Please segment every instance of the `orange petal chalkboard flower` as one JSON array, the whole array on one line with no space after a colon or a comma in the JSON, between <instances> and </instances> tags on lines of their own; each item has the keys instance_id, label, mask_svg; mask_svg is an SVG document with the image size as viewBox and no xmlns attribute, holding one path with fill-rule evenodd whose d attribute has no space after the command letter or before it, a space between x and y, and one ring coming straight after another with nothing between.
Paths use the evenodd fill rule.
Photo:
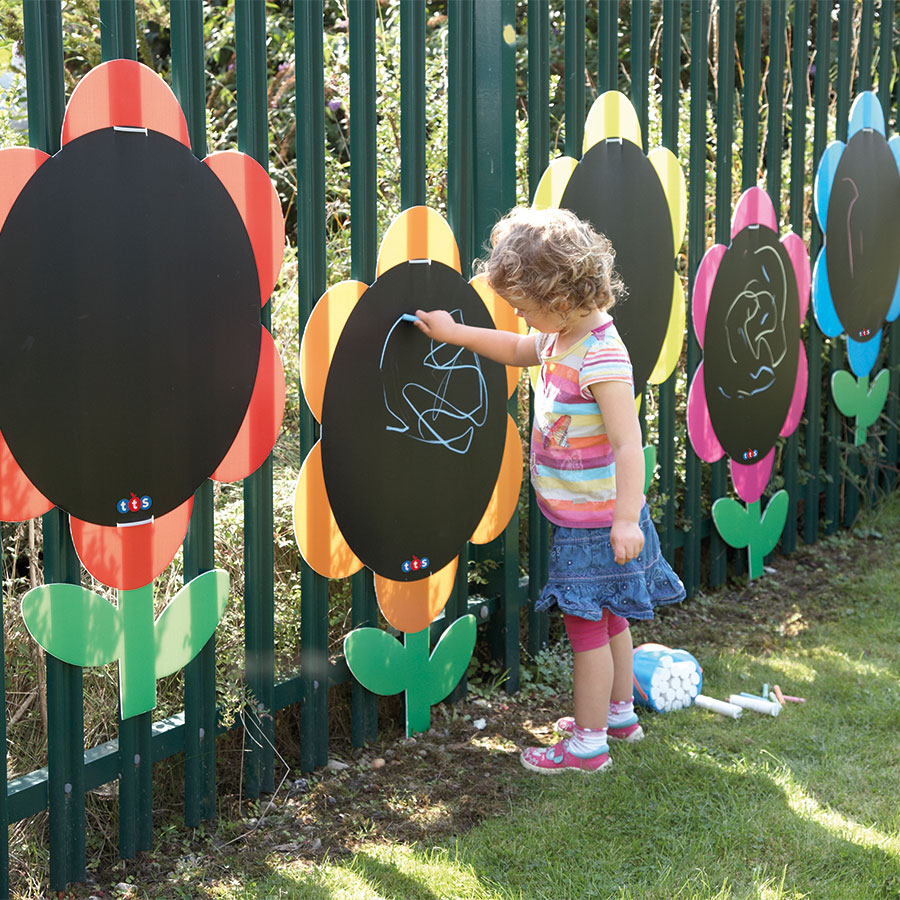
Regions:
<instances>
[{"instance_id":1,"label":"orange petal chalkboard flower","mask_svg":"<svg viewBox=\"0 0 900 900\"><path fill-rule=\"evenodd\" d=\"M455 583L458 553L468 539L485 544L501 533L515 509L522 477L521 443L506 406L520 375L457 347L435 344L403 318L417 309L446 309L470 325L518 329L519 320L479 277L468 283L461 275L458 249L451 230L437 212L421 206L405 211L387 231L379 255L376 281L371 286L356 281L337 284L324 294L310 316L301 345L301 378L308 405L322 425L322 436L304 462L295 497L294 522L301 553L314 570L330 578L346 577L366 565L374 571L377 598L385 618L400 631L415 633L427 627L444 606Z\"/></svg>"}]
</instances>

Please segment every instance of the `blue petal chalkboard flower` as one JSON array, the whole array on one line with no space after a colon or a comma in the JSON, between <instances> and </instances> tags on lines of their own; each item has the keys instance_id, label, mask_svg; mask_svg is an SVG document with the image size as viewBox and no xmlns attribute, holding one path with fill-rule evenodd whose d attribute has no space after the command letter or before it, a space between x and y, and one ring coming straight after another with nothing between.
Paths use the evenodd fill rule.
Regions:
<instances>
[{"instance_id":1,"label":"blue petal chalkboard flower","mask_svg":"<svg viewBox=\"0 0 900 900\"><path fill-rule=\"evenodd\" d=\"M717 243L705 254L696 275L692 307L694 330L705 355L694 376L688 396L688 429L695 451L704 460L712 463L729 454L732 479L738 495L756 509L737 512L738 502L724 498L714 505L713 514L723 538L734 546L750 546L751 576L761 574L762 557L773 548L784 526L785 498L772 501L765 517L759 512L759 501L771 475L777 438L791 435L799 423L806 398L808 367L799 328L808 308L810 278L808 254L801 238L792 232L779 239L774 208L766 192L754 187L743 193L735 209L729 247Z\"/></svg>"},{"instance_id":2,"label":"blue petal chalkboard flower","mask_svg":"<svg viewBox=\"0 0 900 900\"><path fill-rule=\"evenodd\" d=\"M813 272L813 310L820 329L830 338L845 333L850 368L860 382L851 391L846 380L833 383L835 401L843 413L857 418L857 443L864 442L866 428L877 418L887 394L887 376L869 390L868 379L879 354L884 323L894 321L900 313L900 163L900 135L887 140L884 117L877 95L869 91L859 94L851 109L847 143L835 140L825 149L817 170L814 187L814 207L825 239Z\"/></svg>"},{"instance_id":3,"label":"blue petal chalkboard flower","mask_svg":"<svg viewBox=\"0 0 900 900\"><path fill-rule=\"evenodd\" d=\"M283 369L271 335L261 324L260 309L274 287L280 269L284 235L279 199L264 169L240 152L217 153L199 161L192 153L185 118L172 91L154 72L132 60L116 60L94 68L75 88L64 117L60 151L53 156L23 148L0 150L0 269L4 276L0 349L5 362L0 379L0 519L23 520L57 507L70 514L73 540L82 563L96 579L120 590L118 607L74 585L48 585L26 596L22 606L26 625L44 649L74 664L120 662L123 716L153 708L156 676L186 663L208 640L227 598L227 575L185 588L154 624L151 581L170 563L187 531L193 493L208 477L232 482L252 473L266 458L279 432L285 392Z\"/></svg>"}]
</instances>

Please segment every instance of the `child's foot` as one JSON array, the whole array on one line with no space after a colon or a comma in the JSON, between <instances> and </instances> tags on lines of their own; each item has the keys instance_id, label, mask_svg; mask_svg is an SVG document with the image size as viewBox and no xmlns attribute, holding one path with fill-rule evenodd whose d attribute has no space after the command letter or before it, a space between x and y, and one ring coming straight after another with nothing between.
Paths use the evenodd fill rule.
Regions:
<instances>
[{"instance_id":1,"label":"child's foot","mask_svg":"<svg viewBox=\"0 0 900 900\"><path fill-rule=\"evenodd\" d=\"M632 723L617 727L608 726L607 733L608 738L632 743L643 739L645 735L641 726L636 720ZM554 727L557 733L570 737L574 734L575 722L573 717L567 716L557 720Z\"/></svg>"},{"instance_id":2,"label":"child's foot","mask_svg":"<svg viewBox=\"0 0 900 900\"><path fill-rule=\"evenodd\" d=\"M538 747L529 747L522 751L520 761L526 769L543 774L553 774L565 771L597 772L609 769L612 765L607 746L594 756L588 757L580 757L568 752L568 740L564 740L550 748Z\"/></svg>"}]
</instances>

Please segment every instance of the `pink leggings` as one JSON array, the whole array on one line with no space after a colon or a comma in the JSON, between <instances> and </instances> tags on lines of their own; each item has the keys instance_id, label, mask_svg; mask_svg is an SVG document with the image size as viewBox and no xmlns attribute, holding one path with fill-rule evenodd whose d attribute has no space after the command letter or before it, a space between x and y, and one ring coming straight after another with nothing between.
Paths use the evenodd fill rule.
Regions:
<instances>
[{"instance_id":1,"label":"pink leggings","mask_svg":"<svg viewBox=\"0 0 900 900\"><path fill-rule=\"evenodd\" d=\"M598 621L589 620L564 613L564 623L574 652L582 652L592 650L607 645L611 638L627 629L629 625L628 620L613 613L604 608L602 618Z\"/></svg>"}]
</instances>

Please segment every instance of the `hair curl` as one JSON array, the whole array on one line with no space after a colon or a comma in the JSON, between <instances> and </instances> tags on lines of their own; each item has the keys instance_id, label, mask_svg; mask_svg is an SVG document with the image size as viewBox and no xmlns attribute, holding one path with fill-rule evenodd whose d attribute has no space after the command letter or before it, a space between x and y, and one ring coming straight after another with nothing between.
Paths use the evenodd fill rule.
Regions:
<instances>
[{"instance_id":1,"label":"hair curl","mask_svg":"<svg viewBox=\"0 0 900 900\"><path fill-rule=\"evenodd\" d=\"M614 268L615 252L610 241L569 210L516 208L496 223L490 237L492 249L488 258L479 263L479 270L485 274L491 287L508 302L515 305L528 301L536 302L544 311L560 315L564 321L579 314L585 315L594 309L607 310L626 295L626 288Z\"/></svg>"}]
</instances>

